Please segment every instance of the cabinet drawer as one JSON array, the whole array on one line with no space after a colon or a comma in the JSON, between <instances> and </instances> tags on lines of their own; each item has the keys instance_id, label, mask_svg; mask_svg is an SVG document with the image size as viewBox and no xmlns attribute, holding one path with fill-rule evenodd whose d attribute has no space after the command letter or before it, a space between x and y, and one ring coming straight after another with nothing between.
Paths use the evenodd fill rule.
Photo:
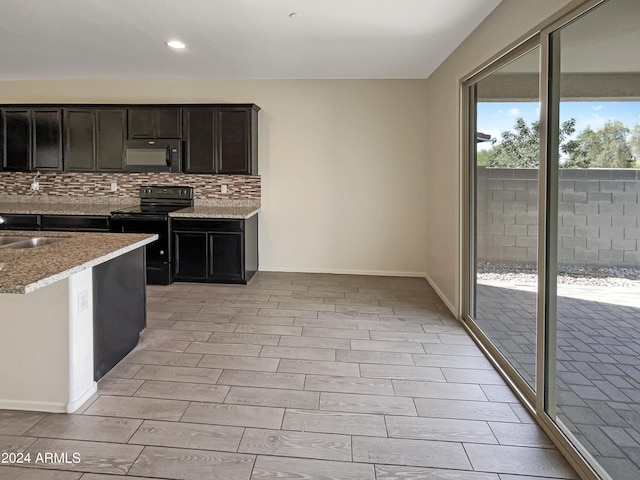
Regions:
<instances>
[{"instance_id":1,"label":"cabinet drawer","mask_svg":"<svg viewBox=\"0 0 640 480\"><path fill-rule=\"evenodd\" d=\"M3 223L0 223L0 229L5 230L40 230L40 215L30 214L0 214L0 216L3 220Z\"/></svg>"},{"instance_id":2,"label":"cabinet drawer","mask_svg":"<svg viewBox=\"0 0 640 480\"><path fill-rule=\"evenodd\" d=\"M105 216L66 215L43 215L41 223L43 230L55 230L78 231L109 231L109 217Z\"/></svg>"},{"instance_id":3,"label":"cabinet drawer","mask_svg":"<svg viewBox=\"0 0 640 480\"><path fill-rule=\"evenodd\" d=\"M172 222L172 227L174 231L182 230L183 231L197 231L220 232L242 232L244 229L244 220L230 219L209 219L195 220L173 219Z\"/></svg>"}]
</instances>

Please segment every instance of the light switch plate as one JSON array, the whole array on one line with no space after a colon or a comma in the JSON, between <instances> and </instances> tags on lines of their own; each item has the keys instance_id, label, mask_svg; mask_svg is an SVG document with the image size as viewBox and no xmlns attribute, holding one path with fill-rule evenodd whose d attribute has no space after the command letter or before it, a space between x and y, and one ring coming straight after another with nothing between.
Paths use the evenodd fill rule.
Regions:
<instances>
[{"instance_id":1,"label":"light switch plate","mask_svg":"<svg viewBox=\"0 0 640 480\"><path fill-rule=\"evenodd\" d=\"M77 298L77 313L80 313L89 308L89 293L87 289L84 290L78 293Z\"/></svg>"}]
</instances>

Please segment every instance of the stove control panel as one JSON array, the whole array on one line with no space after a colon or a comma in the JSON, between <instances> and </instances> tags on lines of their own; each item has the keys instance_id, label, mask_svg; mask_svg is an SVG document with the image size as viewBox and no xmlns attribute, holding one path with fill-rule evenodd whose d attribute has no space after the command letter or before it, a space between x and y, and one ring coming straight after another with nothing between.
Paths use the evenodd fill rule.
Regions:
<instances>
[{"instance_id":1,"label":"stove control panel","mask_svg":"<svg viewBox=\"0 0 640 480\"><path fill-rule=\"evenodd\" d=\"M193 187L187 186L171 186L154 185L150 186L144 186L140 187L140 196L141 200L189 200L193 199Z\"/></svg>"}]
</instances>

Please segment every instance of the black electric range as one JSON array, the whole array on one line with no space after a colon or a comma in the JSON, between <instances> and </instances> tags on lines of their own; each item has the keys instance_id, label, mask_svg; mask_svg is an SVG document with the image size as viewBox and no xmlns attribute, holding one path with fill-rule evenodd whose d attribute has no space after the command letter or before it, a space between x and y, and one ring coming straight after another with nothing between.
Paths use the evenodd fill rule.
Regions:
<instances>
[{"instance_id":1,"label":"black electric range","mask_svg":"<svg viewBox=\"0 0 640 480\"><path fill-rule=\"evenodd\" d=\"M177 210L193 206L193 188L186 186L172 186L155 185L140 187L140 204L111 212L110 231L122 233L154 233L158 235L159 239L145 247L146 255L146 263L147 283L164 285L172 283L172 242L170 213Z\"/></svg>"}]
</instances>

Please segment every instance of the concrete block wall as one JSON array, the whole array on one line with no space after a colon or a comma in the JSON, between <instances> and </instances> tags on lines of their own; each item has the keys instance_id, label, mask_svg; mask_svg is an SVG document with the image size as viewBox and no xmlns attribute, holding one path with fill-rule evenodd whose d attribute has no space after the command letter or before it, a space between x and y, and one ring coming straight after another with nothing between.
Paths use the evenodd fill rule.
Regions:
<instances>
[{"instance_id":1,"label":"concrete block wall","mask_svg":"<svg viewBox=\"0 0 640 480\"><path fill-rule=\"evenodd\" d=\"M590 266L621 266L633 268L640 268L640 170L628 169L561 169L559 177L558 259L561 264ZM477 167L477 249L479 262L510 263L535 263L537 258L538 190L538 171L534 169L509 169Z\"/></svg>"}]
</instances>

